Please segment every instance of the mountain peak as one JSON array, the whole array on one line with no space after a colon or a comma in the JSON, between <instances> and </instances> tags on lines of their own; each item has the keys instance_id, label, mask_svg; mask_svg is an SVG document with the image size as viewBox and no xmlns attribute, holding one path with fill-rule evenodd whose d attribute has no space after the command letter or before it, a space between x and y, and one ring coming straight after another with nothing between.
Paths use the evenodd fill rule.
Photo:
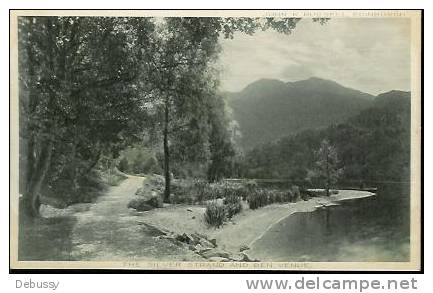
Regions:
<instances>
[{"instance_id":1,"label":"mountain peak","mask_svg":"<svg viewBox=\"0 0 433 293\"><path fill-rule=\"evenodd\" d=\"M255 81L247 86L240 92L241 96L248 96L252 95L256 96L260 96L264 95L269 92L273 92L277 91L281 92L285 92L287 88L287 85L283 82L279 80L275 79L274 79L263 78L256 81Z\"/></svg>"},{"instance_id":2,"label":"mountain peak","mask_svg":"<svg viewBox=\"0 0 433 293\"><path fill-rule=\"evenodd\" d=\"M330 87L335 88L337 87L342 88L346 88L346 87L336 82L335 81L317 77L311 77L309 78L304 80L300 80L292 82L288 82L287 85L302 86L313 87L311 88L319 87L323 88L324 87Z\"/></svg>"},{"instance_id":3,"label":"mountain peak","mask_svg":"<svg viewBox=\"0 0 433 293\"><path fill-rule=\"evenodd\" d=\"M277 79L265 78L261 78L251 83L244 88L244 90L248 90L248 89L260 87L264 86L268 87L269 86L280 86L285 85L285 83Z\"/></svg>"},{"instance_id":4,"label":"mountain peak","mask_svg":"<svg viewBox=\"0 0 433 293\"><path fill-rule=\"evenodd\" d=\"M242 144L246 149L258 144L271 141L309 128L314 129L337 123L357 114L373 104L374 96L340 85L336 82L316 77L312 77L305 80L287 83L274 79L261 79L254 82L238 93L232 95L229 104L233 111L233 117L239 123L242 134Z\"/></svg>"},{"instance_id":5,"label":"mountain peak","mask_svg":"<svg viewBox=\"0 0 433 293\"><path fill-rule=\"evenodd\" d=\"M305 80L308 80L306 81L318 82L322 82L329 83L338 84L337 82L330 80L318 77L313 76L311 77Z\"/></svg>"}]
</instances>

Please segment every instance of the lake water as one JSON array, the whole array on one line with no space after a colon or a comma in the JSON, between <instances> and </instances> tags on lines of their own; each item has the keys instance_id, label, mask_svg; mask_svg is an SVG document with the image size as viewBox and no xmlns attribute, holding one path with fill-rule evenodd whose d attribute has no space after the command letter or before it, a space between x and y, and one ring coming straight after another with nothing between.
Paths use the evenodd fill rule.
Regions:
<instances>
[{"instance_id":1,"label":"lake water","mask_svg":"<svg viewBox=\"0 0 433 293\"><path fill-rule=\"evenodd\" d=\"M380 186L377 195L378 196L341 202L342 205L323 208L310 213L298 213L288 217L276 225L253 245L249 253L253 257L263 261L360 261L364 262L373 261L409 261L410 249L410 222L409 185L393 185Z\"/></svg>"}]
</instances>

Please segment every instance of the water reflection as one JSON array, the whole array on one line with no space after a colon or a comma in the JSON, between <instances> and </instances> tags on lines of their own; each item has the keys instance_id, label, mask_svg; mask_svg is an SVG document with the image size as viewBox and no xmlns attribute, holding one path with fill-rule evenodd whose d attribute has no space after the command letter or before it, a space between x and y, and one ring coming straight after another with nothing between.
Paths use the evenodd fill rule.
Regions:
<instances>
[{"instance_id":1,"label":"water reflection","mask_svg":"<svg viewBox=\"0 0 433 293\"><path fill-rule=\"evenodd\" d=\"M409 186L395 185L379 186L377 197L346 201L342 205L322 208L311 213L299 213L289 217L273 227L267 234L253 245L250 254L256 258L265 261L379 261L383 262L392 261L409 261L410 225Z\"/></svg>"}]
</instances>

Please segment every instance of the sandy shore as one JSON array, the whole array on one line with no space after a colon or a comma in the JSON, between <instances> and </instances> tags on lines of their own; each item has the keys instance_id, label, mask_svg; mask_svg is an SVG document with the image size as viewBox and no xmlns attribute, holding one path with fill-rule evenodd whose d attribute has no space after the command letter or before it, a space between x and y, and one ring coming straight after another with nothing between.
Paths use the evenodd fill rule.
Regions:
<instances>
[{"instance_id":1,"label":"sandy shore","mask_svg":"<svg viewBox=\"0 0 433 293\"><path fill-rule=\"evenodd\" d=\"M204 220L203 215L205 211L205 206L189 205L174 205L163 208L141 213L140 221L154 226L158 228L170 231L179 234L188 233L186 234L199 233L205 235L210 239L215 238L219 248L232 253L238 253L241 247L246 246L251 247L252 244L263 236L271 227L290 215L299 212L311 212L318 208L325 206L336 205L339 201L368 197L374 195L374 193L364 191L344 190L340 190L338 194L327 197L316 197L306 201L300 201L295 203L279 204L274 204L255 210L249 210L246 204L242 212L236 215L222 227L218 229L208 227Z\"/></svg>"}]
</instances>

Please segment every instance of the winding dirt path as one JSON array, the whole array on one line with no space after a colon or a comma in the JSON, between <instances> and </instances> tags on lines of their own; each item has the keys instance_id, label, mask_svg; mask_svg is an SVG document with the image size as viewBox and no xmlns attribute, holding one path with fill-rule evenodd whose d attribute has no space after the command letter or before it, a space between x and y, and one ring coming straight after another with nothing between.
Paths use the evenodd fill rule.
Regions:
<instances>
[{"instance_id":1,"label":"winding dirt path","mask_svg":"<svg viewBox=\"0 0 433 293\"><path fill-rule=\"evenodd\" d=\"M72 232L72 257L77 260L120 261L145 260L149 261L174 260L181 260L195 258L190 251L180 247L164 239L160 239L153 237L152 232L144 226L140 224L141 213L128 209L127 204L132 198L136 197L135 192L142 184L145 177L129 176L118 186L110 188L106 195L99 197L96 203L92 204L88 210L76 213L75 216L77 220Z\"/></svg>"}]
</instances>

